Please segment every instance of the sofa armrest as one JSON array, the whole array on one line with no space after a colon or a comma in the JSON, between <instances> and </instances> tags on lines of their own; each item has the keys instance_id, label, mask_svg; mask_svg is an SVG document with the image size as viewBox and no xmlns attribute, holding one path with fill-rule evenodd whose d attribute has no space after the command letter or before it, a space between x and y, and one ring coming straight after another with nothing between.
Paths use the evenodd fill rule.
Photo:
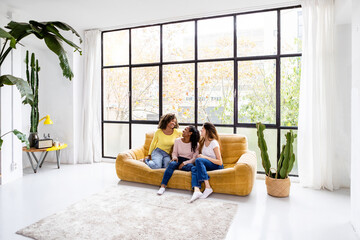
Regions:
<instances>
[{"instance_id":1,"label":"sofa armrest","mask_svg":"<svg viewBox=\"0 0 360 240\"><path fill-rule=\"evenodd\" d=\"M238 161L235 165L234 167L236 172L244 172L244 171L251 176L249 183L248 181L250 191L248 192L250 193L256 178L257 170L257 162L256 153L253 151L247 151L246 153L242 154Z\"/></svg>"},{"instance_id":2,"label":"sofa armrest","mask_svg":"<svg viewBox=\"0 0 360 240\"><path fill-rule=\"evenodd\" d=\"M144 146L132 149L119 153L116 159L116 164L115 164L118 177L121 179L124 174L124 171L126 171L126 166L129 165L133 165L135 168L144 170L147 171L149 167L145 164L138 160L143 159L145 156L145 151Z\"/></svg>"},{"instance_id":3,"label":"sofa armrest","mask_svg":"<svg viewBox=\"0 0 360 240\"><path fill-rule=\"evenodd\" d=\"M256 153L253 151L247 151L246 153L242 154L238 161L237 162L235 166L235 167L240 164L246 164L250 167L252 171L256 173L257 169L257 162Z\"/></svg>"}]
</instances>

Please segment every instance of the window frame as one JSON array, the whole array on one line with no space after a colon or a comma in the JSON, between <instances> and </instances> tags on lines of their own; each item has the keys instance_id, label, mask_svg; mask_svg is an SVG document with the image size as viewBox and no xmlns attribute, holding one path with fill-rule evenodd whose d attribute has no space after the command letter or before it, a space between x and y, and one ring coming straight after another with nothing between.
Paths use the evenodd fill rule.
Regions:
<instances>
[{"instance_id":1,"label":"window frame","mask_svg":"<svg viewBox=\"0 0 360 240\"><path fill-rule=\"evenodd\" d=\"M262 60L273 59L276 61L276 124L265 124L266 128L277 130L277 156L279 159L281 146L281 130L297 130L298 126L281 126L281 64L281 58L298 57L302 58L302 53L285 54L281 54L281 11L289 9L301 8L301 5L297 5L279 8L274 8L255 11L241 12L229 14L195 18L183 20L144 25L103 31L101 33L101 115L102 147L102 157L105 158L115 159L117 157L105 156L104 151L104 125L108 123L129 124L129 149L132 149L132 124L148 124L157 125L159 121L141 120L132 120L132 68L146 67L155 66L159 68L159 117L163 115L163 100L162 102L163 86L162 80L163 76L163 65L183 64L190 63L194 64L194 78L195 82L194 91L195 104L194 111L194 118L195 122L191 123L179 123L179 125L184 126L191 124L197 127L200 125L198 121L198 63L207 62L212 62L233 61L234 79L234 101L233 124L215 124L216 127L232 127L235 135L238 128L256 128L256 123L238 123L238 61ZM277 54L271 55L237 57L237 37L236 16L247 14L268 12L276 10L277 16ZM198 21L223 17L233 17L233 28L234 32L233 37L233 57L224 58L198 59ZM129 67L129 121L124 121L104 120L104 77L103 70L109 68L120 68L123 67ZM163 26L169 24L182 23L185 22L194 22L194 60L172 61L163 61ZM131 43L132 29L143 28L154 26L160 26L160 61L155 63L132 64L131 47ZM129 64L123 65L118 65L104 66L103 49L104 33L118 31L129 30ZM289 176L299 177L297 174L289 174ZM257 173L266 174L262 170Z\"/></svg>"}]
</instances>

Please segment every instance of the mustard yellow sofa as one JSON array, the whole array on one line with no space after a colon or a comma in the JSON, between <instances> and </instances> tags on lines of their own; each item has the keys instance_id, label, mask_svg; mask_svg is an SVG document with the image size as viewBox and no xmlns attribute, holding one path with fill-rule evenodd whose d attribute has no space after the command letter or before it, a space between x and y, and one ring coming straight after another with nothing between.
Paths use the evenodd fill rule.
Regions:
<instances>
[{"instance_id":1,"label":"mustard yellow sofa","mask_svg":"<svg viewBox=\"0 0 360 240\"><path fill-rule=\"evenodd\" d=\"M220 149L224 165L224 169L221 170L209 171L210 180L209 180L214 192L244 196L249 195L253 187L257 170L256 169L257 165L255 152L248 150L247 138L242 135L234 134L220 135ZM145 144L141 147L129 150L118 154L116 161L116 173L121 180L144 183L160 186L165 169L151 169L145 164L138 160L143 158L147 155L154 133L146 133ZM167 187L180 189L191 190L191 172L175 170L169 182Z\"/></svg>"}]
</instances>

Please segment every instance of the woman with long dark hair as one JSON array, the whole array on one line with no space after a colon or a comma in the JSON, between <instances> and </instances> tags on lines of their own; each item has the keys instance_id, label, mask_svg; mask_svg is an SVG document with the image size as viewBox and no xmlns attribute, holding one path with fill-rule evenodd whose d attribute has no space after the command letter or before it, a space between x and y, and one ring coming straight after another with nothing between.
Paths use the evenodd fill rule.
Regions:
<instances>
[{"instance_id":1,"label":"woman with long dark hair","mask_svg":"<svg viewBox=\"0 0 360 240\"><path fill-rule=\"evenodd\" d=\"M184 129L182 133L182 137L175 140L174 146L172 154L172 160L169 164L165 171L162 182L161 181L161 186L158 192L158 195L162 195L165 191L166 186L176 168L183 171L191 171L194 162L197 157L198 153L198 144L200 137L198 130L193 126L189 126Z\"/></svg>"},{"instance_id":2,"label":"woman with long dark hair","mask_svg":"<svg viewBox=\"0 0 360 240\"><path fill-rule=\"evenodd\" d=\"M219 138L217 131L214 125L209 122L205 122L201 130L201 139L199 143L199 152L201 153L195 161L195 166L191 168L192 176L192 185L194 192L190 202L192 202L199 198L207 198L213 191L209 183L209 178L207 171L223 169L223 163L220 151ZM203 193L200 190L202 181L205 185L205 189Z\"/></svg>"},{"instance_id":3,"label":"woman with long dark hair","mask_svg":"<svg viewBox=\"0 0 360 240\"><path fill-rule=\"evenodd\" d=\"M143 159L144 163L148 165L152 169L166 168L171 160L170 155L169 155L174 144L175 139L181 135L181 131L177 129L179 126L175 114L169 113L161 117L159 122L158 129L155 133L149 148L149 153L148 151L149 156Z\"/></svg>"}]
</instances>

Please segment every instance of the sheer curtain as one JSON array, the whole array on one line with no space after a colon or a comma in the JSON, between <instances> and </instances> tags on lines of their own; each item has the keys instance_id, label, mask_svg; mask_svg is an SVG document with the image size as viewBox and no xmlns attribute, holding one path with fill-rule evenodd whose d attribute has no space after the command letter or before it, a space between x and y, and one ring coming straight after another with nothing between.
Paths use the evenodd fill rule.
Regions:
<instances>
[{"instance_id":1,"label":"sheer curtain","mask_svg":"<svg viewBox=\"0 0 360 240\"><path fill-rule=\"evenodd\" d=\"M80 121L78 163L86 163L101 162L101 66L101 32L98 30L90 30L85 32L84 47L84 75L82 87L82 91L80 105Z\"/></svg>"},{"instance_id":2,"label":"sheer curtain","mask_svg":"<svg viewBox=\"0 0 360 240\"><path fill-rule=\"evenodd\" d=\"M339 150L336 145L339 140L337 135L336 128L342 126L335 126L336 119L340 117L335 110L342 108L341 101L335 97L336 89L334 71L334 30L335 26L334 17L334 0L303 0L301 4L303 9L304 29L300 98L298 133L298 162L300 183L306 187L311 187L317 189L325 188L331 190L341 187L341 183L346 182L344 179L349 177L346 172L341 169L336 169L336 161L342 161L343 159L337 158Z\"/></svg>"}]
</instances>

